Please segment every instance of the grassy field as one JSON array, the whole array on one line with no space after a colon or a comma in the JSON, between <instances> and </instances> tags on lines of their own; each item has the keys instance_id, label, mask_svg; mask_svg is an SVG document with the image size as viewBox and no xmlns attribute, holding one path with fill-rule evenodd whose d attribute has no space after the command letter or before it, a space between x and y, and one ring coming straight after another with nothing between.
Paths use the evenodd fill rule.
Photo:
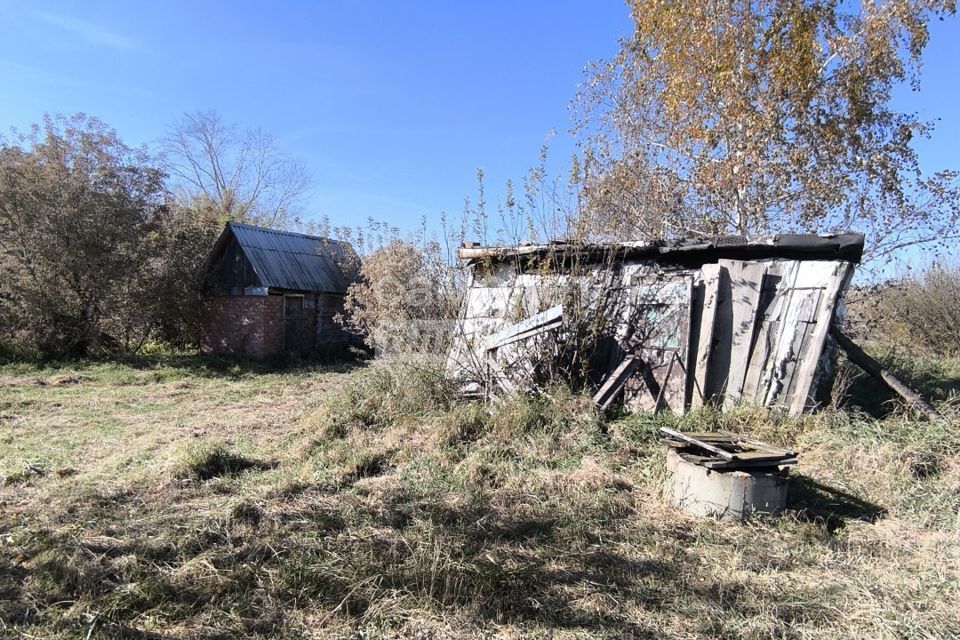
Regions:
<instances>
[{"instance_id":1,"label":"grassy field","mask_svg":"<svg viewBox=\"0 0 960 640\"><path fill-rule=\"evenodd\" d=\"M956 362L897 363L937 401L948 420L932 424L885 408L877 390L857 382L850 391L875 418L852 407L792 420L746 408L724 416L704 412L681 419L640 416L608 418L594 414L587 399L564 391L491 407L454 403L428 364L305 365L280 370L184 356L155 358L132 364L80 364L44 368L22 364L0 365L0 636L34 638L527 638L717 637L722 638L946 638L960 636L960 440L956 394L960 368ZM701 430L723 425L800 449L788 513L738 524L688 517L660 503L663 455L656 432L663 423Z\"/></svg>"}]
</instances>

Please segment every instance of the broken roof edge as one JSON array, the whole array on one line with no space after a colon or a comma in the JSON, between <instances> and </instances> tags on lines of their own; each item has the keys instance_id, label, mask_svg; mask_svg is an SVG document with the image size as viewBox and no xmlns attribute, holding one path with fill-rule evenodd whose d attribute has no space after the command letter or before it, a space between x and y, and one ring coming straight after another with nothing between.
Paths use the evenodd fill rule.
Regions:
<instances>
[{"instance_id":1,"label":"broken roof edge","mask_svg":"<svg viewBox=\"0 0 960 640\"><path fill-rule=\"evenodd\" d=\"M570 257L577 256L598 261L609 256L612 249L623 259L647 259L680 264L705 263L721 259L753 259L774 258L797 259L839 259L858 264L862 258L865 238L862 233L848 232L828 235L802 234L779 234L764 238L750 240L743 236L723 236L669 241L605 243L581 243L557 241L546 244L535 244L515 246L491 246L465 245L457 250L457 257L472 264L482 260L500 262L512 259L524 259L548 256Z\"/></svg>"}]
</instances>

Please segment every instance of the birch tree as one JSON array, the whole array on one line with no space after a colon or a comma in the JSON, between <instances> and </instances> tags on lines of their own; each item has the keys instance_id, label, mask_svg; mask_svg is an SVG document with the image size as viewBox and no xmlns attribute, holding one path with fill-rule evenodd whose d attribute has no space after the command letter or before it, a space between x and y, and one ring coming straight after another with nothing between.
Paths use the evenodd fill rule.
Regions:
<instances>
[{"instance_id":1,"label":"birch tree","mask_svg":"<svg viewBox=\"0 0 960 640\"><path fill-rule=\"evenodd\" d=\"M932 133L932 126L911 113L898 112L891 104L892 91L904 82L919 90L921 55L928 40L928 21L954 15L956 0L880 0L858 4L831 0L630 0L633 31L614 58L590 65L586 81L576 100L576 128L584 148L580 169L586 205L585 221L605 235L653 237L726 233L754 235L778 231L860 230L867 234L870 254L876 258L915 244L943 247L958 237L958 188L956 171L923 174L913 142Z\"/></svg>"},{"instance_id":2,"label":"birch tree","mask_svg":"<svg viewBox=\"0 0 960 640\"><path fill-rule=\"evenodd\" d=\"M259 129L243 129L228 123L216 111L199 111L186 114L172 126L161 143L167 170L176 183L177 192L182 202L188 203L198 198L205 203L214 203L224 218L272 227L284 227L296 221L309 183L309 177L303 164L280 150L273 137Z\"/></svg>"}]
</instances>

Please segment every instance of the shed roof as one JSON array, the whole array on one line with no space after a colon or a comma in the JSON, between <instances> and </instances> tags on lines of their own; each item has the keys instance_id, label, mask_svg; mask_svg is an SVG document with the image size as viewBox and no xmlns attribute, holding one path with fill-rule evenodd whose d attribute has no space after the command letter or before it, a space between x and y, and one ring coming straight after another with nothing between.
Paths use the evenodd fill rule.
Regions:
<instances>
[{"instance_id":1,"label":"shed roof","mask_svg":"<svg viewBox=\"0 0 960 640\"><path fill-rule=\"evenodd\" d=\"M530 244L515 246L493 246L465 245L457 251L458 258L472 262L483 261L497 262L544 257L569 258L576 256L589 261L601 261L613 254L625 260L653 260L658 262L696 265L716 261L721 258L734 259L755 259L772 258L842 260L858 263L862 257L864 245L864 234L850 232L830 235L800 234L781 234L752 240L742 236L723 236L647 242L580 243L557 241L546 244Z\"/></svg>"},{"instance_id":2,"label":"shed roof","mask_svg":"<svg viewBox=\"0 0 960 640\"><path fill-rule=\"evenodd\" d=\"M355 276L351 268L358 263L357 255L349 243L316 236L276 230L229 221L214 250L214 256L220 252L232 236L238 244L255 272L261 286L289 290L344 294Z\"/></svg>"}]
</instances>

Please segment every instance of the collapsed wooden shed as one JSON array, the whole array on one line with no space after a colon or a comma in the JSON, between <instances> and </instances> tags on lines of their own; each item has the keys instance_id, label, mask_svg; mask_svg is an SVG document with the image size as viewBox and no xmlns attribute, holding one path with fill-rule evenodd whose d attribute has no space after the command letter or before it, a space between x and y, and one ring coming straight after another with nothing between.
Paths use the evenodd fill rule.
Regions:
<instances>
[{"instance_id":1,"label":"collapsed wooden shed","mask_svg":"<svg viewBox=\"0 0 960 640\"><path fill-rule=\"evenodd\" d=\"M863 252L864 235L851 233L825 236L787 234L759 240L730 237L672 242L593 244L555 243L514 247L463 246L457 255L469 265L470 278L448 359L447 374L459 384L462 393L487 396L537 387L539 374L572 347L590 352L588 378L597 389L596 402L604 409L621 400L629 410L682 412L709 403L724 407L744 403L784 408L795 415L823 403L830 389L834 346L829 327L842 309L842 298Z\"/></svg>"}]
</instances>

